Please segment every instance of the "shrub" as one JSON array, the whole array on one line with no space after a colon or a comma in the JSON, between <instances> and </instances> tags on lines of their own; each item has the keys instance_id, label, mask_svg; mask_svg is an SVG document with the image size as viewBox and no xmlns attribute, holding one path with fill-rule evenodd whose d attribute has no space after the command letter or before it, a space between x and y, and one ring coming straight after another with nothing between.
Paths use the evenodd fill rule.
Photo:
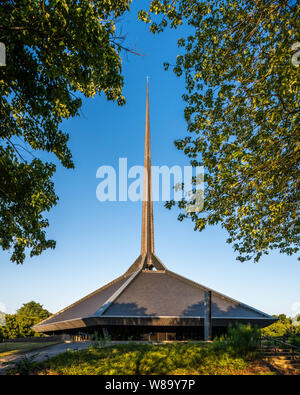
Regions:
<instances>
[{"instance_id":1,"label":"shrub","mask_svg":"<svg viewBox=\"0 0 300 395\"><path fill-rule=\"evenodd\" d=\"M292 334L288 339L288 343L289 343L297 347L300 347L300 336L295 334Z\"/></svg>"},{"instance_id":2,"label":"shrub","mask_svg":"<svg viewBox=\"0 0 300 395\"><path fill-rule=\"evenodd\" d=\"M246 325L242 324L238 324L235 326L229 325L228 329L227 334L214 341L214 347L216 351L227 351L232 354L242 356L248 358L252 358L256 356L258 348L260 341L260 331L257 327L253 327L249 324Z\"/></svg>"},{"instance_id":3,"label":"shrub","mask_svg":"<svg viewBox=\"0 0 300 395\"><path fill-rule=\"evenodd\" d=\"M287 318L282 314L278 316L274 316L274 317L280 319L276 322L275 322L271 325L262 329L261 328L261 332L262 336L273 337L278 338L293 333L295 327L292 325L291 320Z\"/></svg>"},{"instance_id":4,"label":"shrub","mask_svg":"<svg viewBox=\"0 0 300 395\"><path fill-rule=\"evenodd\" d=\"M147 345L135 344L121 344L98 349L94 348L60 354L38 365L36 368L47 374L80 374L107 375L116 374L120 375L127 374L230 374L247 368L248 364L242 357L234 356L228 352L218 353L214 350L213 345L186 343L174 343L172 344Z\"/></svg>"},{"instance_id":5,"label":"shrub","mask_svg":"<svg viewBox=\"0 0 300 395\"><path fill-rule=\"evenodd\" d=\"M35 354L30 356L29 357L25 355L19 360L17 362L13 363L13 367L9 369L8 370L7 374L10 375L29 375L33 370L35 366L34 358L39 354Z\"/></svg>"}]
</instances>

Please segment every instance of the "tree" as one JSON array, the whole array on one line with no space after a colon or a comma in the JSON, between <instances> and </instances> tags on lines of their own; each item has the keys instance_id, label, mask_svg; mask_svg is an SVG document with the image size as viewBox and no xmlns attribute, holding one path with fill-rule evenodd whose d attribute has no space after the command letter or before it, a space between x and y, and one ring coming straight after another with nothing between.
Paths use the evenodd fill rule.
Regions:
<instances>
[{"instance_id":1,"label":"tree","mask_svg":"<svg viewBox=\"0 0 300 395\"><path fill-rule=\"evenodd\" d=\"M17 310L16 314L5 314L5 325L1 329L0 337L11 339L19 337L42 336L42 334L36 332L31 329L32 327L50 316L51 314L48 310L44 309L42 304L32 301L25 304Z\"/></svg>"},{"instance_id":2,"label":"tree","mask_svg":"<svg viewBox=\"0 0 300 395\"><path fill-rule=\"evenodd\" d=\"M16 320L18 327L18 337L24 338L29 337L34 337L32 336L38 337L42 337L43 335L42 333L36 332L31 328L42 320L40 318L33 316L20 316L16 315Z\"/></svg>"},{"instance_id":3,"label":"tree","mask_svg":"<svg viewBox=\"0 0 300 395\"><path fill-rule=\"evenodd\" d=\"M292 325L292 320L289 316L288 318L285 314L280 314L278 315L274 315L274 317L278 319L278 321L284 324L290 325L291 323Z\"/></svg>"},{"instance_id":4,"label":"tree","mask_svg":"<svg viewBox=\"0 0 300 395\"><path fill-rule=\"evenodd\" d=\"M3 335L3 328L5 324L5 313L1 311L0 312L0 342L1 342L4 336Z\"/></svg>"},{"instance_id":5,"label":"tree","mask_svg":"<svg viewBox=\"0 0 300 395\"><path fill-rule=\"evenodd\" d=\"M6 314L5 319L5 325L6 326L2 327L2 334L3 338L9 339L16 338L19 336L19 327L16 316L15 314Z\"/></svg>"},{"instance_id":6,"label":"tree","mask_svg":"<svg viewBox=\"0 0 300 395\"><path fill-rule=\"evenodd\" d=\"M50 316L51 314L48 310L44 309L42 305L39 303L32 301L25 304L23 304L23 306L17 310L17 314L16 312L17 317L32 317L36 318L40 321L44 320Z\"/></svg>"},{"instance_id":7,"label":"tree","mask_svg":"<svg viewBox=\"0 0 300 395\"><path fill-rule=\"evenodd\" d=\"M122 94L123 80L121 73L121 63L120 52L123 48L122 39L116 32L116 20L128 10L131 0L110 1L106 0L79 0L75 1L57 0L0 0L0 41L6 45L6 66L0 68L0 246L5 250L12 249L11 260L19 264L24 262L25 254L30 251L30 256L39 255L46 249L55 247L55 241L46 239L45 229L49 224L44 215L57 203L58 197L55 193L52 178L56 168L54 163L42 161L38 156L41 151L53 153L64 167L73 168L72 156L67 146L69 136L60 129L61 120L78 115L81 105L81 99L74 93L79 92L86 97L91 97L104 92L108 100L114 100L120 105L124 105L125 100Z\"/></svg>"},{"instance_id":8,"label":"tree","mask_svg":"<svg viewBox=\"0 0 300 395\"><path fill-rule=\"evenodd\" d=\"M204 208L202 212L191 213L184 211L179 214L179 220L189 217L193 221L195 229L201 231L207 226L220 223L229 233L228 243L232 243L240 261L251 260L258 261L262 255L274 249L290 255L299 251L299 217L297 213L299 198L299 161L300 157L299 134L299 68L291 61L293 53L290 48L300 39L297 23L300 7L295 0L187 0L163 1L153 0L149 12L141 11L138 17L150 25L150 29L154 34L163 31L169 22L175 28L182 24L188 27L188 34L177 42L181 52L177 57L173 70L177 76L185 76L186 92L183 96L186 103L185 118L187 122L188 136L175 142L176 147L190 158L192 166L205 166L205 183ZM187 201L183 200L177 205L181 209L186 209ZM167 202L168 209L174 206L175 201ZM171 65L165 62L165 69Z\"/></svg>"},{"instance_id":9,"label":"tree","mask_svg":"<svg viewBox=\"0 0 300 395\"><path fill-rule=\"evenodd\" d=\"M0 329L5 323L5 313L1 311L0 312Z\"/></svg>"},{"instance_id":10,"label":"tree","mask_svg":"<svg viewBox=\"0 0 300 395\"><path fill-rule=\"evenodd\" d=\"M34 331L30 328L49 317L52 314L48 310L44 309L41 304L33 301L23 304L23 306L17 310L16 314L16 318L19 329L19 333L18 336L21 337L39 336L43 336L43 334Z\"/></svg>"}]
</instances>

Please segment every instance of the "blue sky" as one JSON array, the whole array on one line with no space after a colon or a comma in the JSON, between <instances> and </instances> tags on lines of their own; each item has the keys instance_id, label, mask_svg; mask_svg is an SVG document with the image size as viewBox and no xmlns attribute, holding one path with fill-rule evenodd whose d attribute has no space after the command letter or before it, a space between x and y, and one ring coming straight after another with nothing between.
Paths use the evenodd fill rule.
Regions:
<instances>
[{"instance_id":1,"label":"blue sky","mask_svg":"<svg viewBox=\"0 0 300 395\"><path fill-rule=\"evenodd\" d=\"M0 252L1 285L0 290L0 304L8 313L12 313L24 303L33 300L42 303L50 312L55 312L91 292L125 272L140 253L141 202L99 202L96 198L96 188L99 182L96 178L96 171L99 166L110 165L117 169L119 157L128 157L128 166L143 165L146 77L150 75L150 109L152 165L188 165L188 159L174 147L173 141L187 134L183 115L184 105L181 96L184 92L184 81L175 77L171 71L165 72L162 65L165 60L173 64L178 52L176 42L183 31L166 32L158 36L154 36L148 32L147 26L137 21L137 10L149 2L139 1L121 21L122 31L127 34L126 43L145 56L124 56L123 69L125 80L124 93L128 104L121 108L114 103L106 101L105 96L83 100L82 116L63 123L63 129L70 133L70 146L76 166L75 170L67 170L58 165L54 181L60 200L48 216L51 224L47 234L58 242L56 249L47 251L41 256L26 260L22 266L11 263L7 252ZM200 233L194 232L192 223L188 221L182 222L177 221L177 212L165 209L162 202L155 202L154 206L155 246L156 253L168 268L182 275L270 314L285 313L291 316L300 311L300 291L299 287L300 265L296 258L274 253L262 258L259 263L239 263L231 246L226 243L227 233L219 227L212 227Z\"/></svg>"}]
</instances>

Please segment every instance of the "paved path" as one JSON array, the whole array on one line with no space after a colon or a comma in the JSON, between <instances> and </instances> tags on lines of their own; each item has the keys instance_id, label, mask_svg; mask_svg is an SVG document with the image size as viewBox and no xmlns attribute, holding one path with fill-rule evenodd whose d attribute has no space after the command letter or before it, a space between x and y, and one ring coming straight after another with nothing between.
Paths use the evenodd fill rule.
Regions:
<instances>
[{"instance_id":1,"label":"paved path","mask_svg":"<svg viewBox=\"0 0 300 395\"><path fill-rule=\"evenodd\" d=\"M69 348L70 351L79 350L86 348L92 344L89 342L74 342L70 343L61 343L46 347L43 349L39 349L35 350L25 353L13 355L6 357L0 358L0 375L5 373L8 368L12 367L14 362L16 362L21 359L25 357L29 358L34 355L35 355L34 361L40 362L52 357L58 354L66 352Z\"/></svg>"}]
</instances>

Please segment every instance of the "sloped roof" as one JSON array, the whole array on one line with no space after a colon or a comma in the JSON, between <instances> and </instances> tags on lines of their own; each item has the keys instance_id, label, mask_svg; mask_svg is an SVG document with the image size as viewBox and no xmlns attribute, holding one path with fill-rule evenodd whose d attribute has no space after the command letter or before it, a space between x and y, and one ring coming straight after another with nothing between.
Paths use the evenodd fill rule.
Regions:
<instances>
[{"instance_id":1,"label":"sloped roof","mask_svg":"<svg viewBox=\"0 0 300 395\"><path fill-rule=\"evenodd\" d=\"M63 321L71 320L88 316L93 315L107 300L110 297L114 294L114 292L122 286L126 280L126 276L121 276L90 294L67 307L38 324L38 326L45 324L55 323Z\"/></svg>"},{"instance_id":2,"label":"sloped roof","mask_svg":"<svg viewBox=\"0 0 300 395\"><path fill-rule=\"evenodd\" d=\"M206 288L167 270L165 271L141 271L136 277L103 313L104 316L162 316L185 317L204 317L204 300ZM259 318L266 317L267 315L213 291L212 296L212 317L220 317Z\"/></svg>"},{"instance_id":3,"label":"sloped roof","mask_svg":"<svg viewBox=\"0 0 300 395\"><path fill-rule=\"evenodd\" d=\"M56 328L59 323L68 323L68 328L72 327L72 321L83 320L88 318L131 317L147 318L154 317L158 319L170 317L195 319L204 318L204 300L205 292L210 289L167 270L161 271L139 270L131 275L124 275L85 297L35 326L34 329L39 331L48 330ZM253 320L268 319L274 318L251 307L212 290L212 318L235 319L249 319Z\"/></svg>"}]
</instances>

